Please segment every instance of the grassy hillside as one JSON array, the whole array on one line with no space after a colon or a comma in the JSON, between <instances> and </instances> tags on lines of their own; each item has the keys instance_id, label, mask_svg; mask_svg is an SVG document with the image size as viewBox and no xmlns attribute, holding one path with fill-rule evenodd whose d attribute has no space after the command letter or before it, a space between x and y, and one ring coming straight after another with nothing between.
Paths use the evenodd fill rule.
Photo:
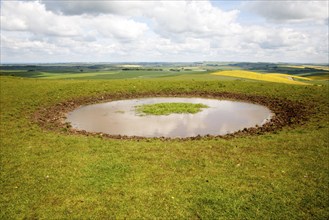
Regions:
<instances>
[{"instance_id":1,"label":"grassy hillside","mask_svg":"<svg viewBox=\"0 0 329 220\"><path fill-rule=\"evenodd\" d=\"M283 84L259 81L236 81L214 76L199 76L195 78L186 77L125 80L49 80L0 76L1 97L0 101L1 121L0 145L1 175L0 219L67 219L135 219L139 218L192 219L329 219L329 199L328 195L329 177L329 134L329 111L328 86L307 86ZM125 95L130 94L160 92L167 93L199 91L210 92L228 92L267 96L273 98L286 99L312 106L313 112L304 124L260 135L223 139L178 140L164 141L155 139L135 140L106 139L101 137L68 134L65 130L58 132L43 130L31 118L37 110L74 98L116 93Z\"/></svg>"}]
</instances>

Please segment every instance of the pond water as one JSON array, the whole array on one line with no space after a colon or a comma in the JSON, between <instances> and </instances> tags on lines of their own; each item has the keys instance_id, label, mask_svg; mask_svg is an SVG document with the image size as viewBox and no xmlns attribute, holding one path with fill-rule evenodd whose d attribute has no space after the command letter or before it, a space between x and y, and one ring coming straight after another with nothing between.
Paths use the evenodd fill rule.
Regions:
<instances>
[{"instance_id":1,"label":"pond water","mask_svg":"<svg viewBox=\"0 0 329 220\"><path fill-rule=\"evenodd\" d=\"M105 103L83 106L67 114L66 121L70 123L73 128L79 130L84 130L90 132L100 132L112 135L143 136L141 137L169 137L171 138L178 137L182 138L187 137L210 135L223 135L235 132L242 129L257 126L261 126L272 118L272 112L265 106L243 102L223 100L198 98L158 98L146 98L125 100L113 101ZM140 115L135 110L135 106L146 104L163 103L169 102L192 103L201 103L210 107L208 108L203 108L202 111L194 114L173 114L160 116L152 115Z\"/></svg>"}]
</instances>

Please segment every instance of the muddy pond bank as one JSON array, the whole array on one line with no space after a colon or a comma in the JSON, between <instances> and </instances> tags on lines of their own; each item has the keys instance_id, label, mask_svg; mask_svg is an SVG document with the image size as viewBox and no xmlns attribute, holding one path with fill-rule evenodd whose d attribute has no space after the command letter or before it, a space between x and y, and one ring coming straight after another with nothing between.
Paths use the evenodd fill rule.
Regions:
<instances>
[{"instance_id":1,"label":"muddy pond bank","mask_svg":"<svg viewBox=\"0 0 329 220\"><path fill-rule=\"evenodd\" d=\"M85 132L87 131L73 129L69 123L65 122L67 113L72 111L81 106L99 103L103 103L117 100L158 97L185 97L206 98L224 100L230 100L247 102L262 105L268 107L274 114L270 121L259 127L246 128L230 134L222 135L210 135L181 138L175 138L178 139L190 139L211 138L215 137L228 138L239 136L260 134L277 130L285 126L291 126L302 123L307 119L310 112L310 106L285 99L271 98L263 96L258 96L232 93L200 92L188 92L164 93L148 93L126 94L119 93L117 94L105 94L93 97L89 97L79 98L59 103L49 107L40 109L33 115L33 119L42 127L47 130L57 131L64 133L89 135L103 137L121 139L144 139L146 137L121 135L112 135L99 132ZM160 139L172 139L167 137L157 137Z\"/></svg>"}]
</instances>

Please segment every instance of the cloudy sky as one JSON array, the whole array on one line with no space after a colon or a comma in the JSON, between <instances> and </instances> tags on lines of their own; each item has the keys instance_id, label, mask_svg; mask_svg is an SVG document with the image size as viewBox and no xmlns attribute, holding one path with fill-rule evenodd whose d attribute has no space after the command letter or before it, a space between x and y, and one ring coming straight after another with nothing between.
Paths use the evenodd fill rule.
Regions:
<instances>
[{"instance_id":1,"label":"cloudy sky","mask_svg":"<svg viewBox=\"0 0 329 220\"><path fill-rule=\"evenodd\" d=\"M329 0L315 1L216 1L104 1L93 0L88 1L60 0L56 1L44 0L27 0L23 1L1 0L1 63L50 62L126 62L155 61L179 62L202 61L240 61L263 62L301 62L328 63L328 46Z\"/></svg>"}]
</instances>

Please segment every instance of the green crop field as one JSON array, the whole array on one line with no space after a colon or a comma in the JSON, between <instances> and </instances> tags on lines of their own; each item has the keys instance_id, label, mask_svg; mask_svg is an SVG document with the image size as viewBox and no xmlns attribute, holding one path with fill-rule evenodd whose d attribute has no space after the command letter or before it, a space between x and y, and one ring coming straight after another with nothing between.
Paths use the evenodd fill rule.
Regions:
<instances>
[{"instance_id":1,"label":"green crop field","mask_svg":"<svg viewBox=\"0 0 329 220\"><path fill-rule=\"evenodd\" d=\"M119 70L108 70L108 73L94 71L70 73L40 70L35 71L2 69L0 78L1 96L1 133L0 142L1 176L0 219L206 219L329 219L329 213L329 114L329 86L326 80L306 81L307 85L295 85L210 75L216 69L176 71L167 69L161 71ZM310 110L305 122L266 133L225 138L203 138L194 140L126 139L115 139L69 133L66 129L48 130L41 127L33 118L36 112L62 102L84 97L95 97L110 94L125 97L141 94L161 93L170 95L183 92L194 93L226 92L238 94L255 95L301 103ZM226 65L223 70L231 67ZM222 69L217 66L217 71Z\"/></svg>"}]
</instances>

